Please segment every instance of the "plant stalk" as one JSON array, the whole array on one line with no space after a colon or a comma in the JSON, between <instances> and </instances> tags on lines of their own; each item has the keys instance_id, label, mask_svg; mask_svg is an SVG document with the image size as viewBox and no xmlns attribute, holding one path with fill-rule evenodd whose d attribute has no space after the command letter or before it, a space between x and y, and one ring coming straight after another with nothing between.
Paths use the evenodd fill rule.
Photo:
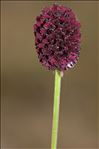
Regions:
<instances>
[{"instance_id":1,"label":"plant stalk","mask_svg":"<svg viewBox=\"0 0 99 149\"><path fill-rule=\"evenodd\" d=\"M61 83L61 72L60 72L56 70L55 71L55 78L54 93L54 98L53 111L53 115L52 128L52 132L51 145L51 149L56 149L57 147L57 142L58 134L58 130L59 116L59 112L60 98Z\"/></svg>"}]
</instances>

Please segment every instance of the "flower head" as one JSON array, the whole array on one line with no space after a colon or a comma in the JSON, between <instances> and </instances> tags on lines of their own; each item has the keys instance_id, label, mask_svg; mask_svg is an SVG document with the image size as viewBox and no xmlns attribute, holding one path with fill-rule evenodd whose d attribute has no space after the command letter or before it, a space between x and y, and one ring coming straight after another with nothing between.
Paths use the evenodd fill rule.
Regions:
<instances>
[{"instance_id":1,"label":"flower head","mask_svg":"<svg viewBox=\"0 0 99 149\"><path fill-rule=\"evenodd\" d=\"M36 21L35 25L34 23L34 27L35 41L36 49L38 56L39 60L42 64L42 65L51 70L56 70L63 71L69 69L67 68L72 68L76 64L79 57L80 45L81 34L80 31L80 24L75 15L73 11L69 8L62 6L54 4L52 6L44 8L39 16L37 16Z\"/></svg>"}]
</instances>

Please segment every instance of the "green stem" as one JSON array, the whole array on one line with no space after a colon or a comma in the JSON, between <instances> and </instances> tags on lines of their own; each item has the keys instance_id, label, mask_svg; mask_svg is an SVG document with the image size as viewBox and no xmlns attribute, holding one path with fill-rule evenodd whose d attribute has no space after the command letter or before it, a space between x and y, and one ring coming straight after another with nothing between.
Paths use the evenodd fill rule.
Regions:
<instances>
[{"instance_id":1,"label":"green stem","mask_svg":"<svg viewBox=\"0 0 99 149\"><path fill-rule=\"evenodd\" d=\"M52 138L51 143L51 149L56 149L57 147L57 143L58 131L58 127L59 115L59 111L60 97L61 82L61 72L60 72L56 70L55 73L55 79L54 94L54 99L53 112L53 116L52 131L52 136L51 140Z\"/></svg>"}]
</instances>

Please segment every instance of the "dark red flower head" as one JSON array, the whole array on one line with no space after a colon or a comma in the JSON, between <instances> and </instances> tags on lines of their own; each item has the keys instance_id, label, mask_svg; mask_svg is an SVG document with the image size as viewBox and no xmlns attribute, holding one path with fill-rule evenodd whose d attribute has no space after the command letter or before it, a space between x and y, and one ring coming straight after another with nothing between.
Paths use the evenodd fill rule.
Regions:
<instances>
[{"instance_id":1,"label":"dark red flower head","mask_svg":"<svg viewBox=\"0 0 99 149\"><path fill-rule=\"evenodd\" d=\"M36 17L36 22L34 25L35 43L38 55L39 60L42 64L42 65L51 70L56 70L63 71L69 69L67 68L72 68L76 64L79 57L80 43L81 36L80 29L80 24L75 15L73 11L69 8L62 6L54 4L53 6L43 9L40 15Z\"/></svg>"}]
</instances>

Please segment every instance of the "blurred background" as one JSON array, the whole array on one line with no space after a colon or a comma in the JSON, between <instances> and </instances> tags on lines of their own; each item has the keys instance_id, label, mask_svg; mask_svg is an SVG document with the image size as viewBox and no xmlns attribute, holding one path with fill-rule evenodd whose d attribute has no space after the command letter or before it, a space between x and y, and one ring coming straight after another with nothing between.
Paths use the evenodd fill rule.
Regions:
<instances>
[{"instance_id":1,"label":"blurred background","mask_svg":"<svg viewBox=\"0 0 99 149\"><path fill-rule=\"evenodd\" d=\"M33 25L35 21L35 18L40 12L43 7L48 6L54 3L56 1L1 1L1 42L2 80L2 110L1 108L2 116L2 149L22 149L50 149L51 135L52 119L53 101L54 77L54 73L43 68L39 62L36 53L34 44ZM98 38L97 40L98 34L97 30L98 28L98 2L93 1L57 1L57 3L69 7L73 9L77 15L81 23L82 27L81 31L82 33L82 40L80 57L79 61L74 69L65 72L62 82L61 96L60 113L59 129L58 138L58 149L76 148L80 149L81 148L94 148L94 149L98 148L98 115L97 96L98 91L97 87L98 75Z\"/></svg>"}]
</instances>

